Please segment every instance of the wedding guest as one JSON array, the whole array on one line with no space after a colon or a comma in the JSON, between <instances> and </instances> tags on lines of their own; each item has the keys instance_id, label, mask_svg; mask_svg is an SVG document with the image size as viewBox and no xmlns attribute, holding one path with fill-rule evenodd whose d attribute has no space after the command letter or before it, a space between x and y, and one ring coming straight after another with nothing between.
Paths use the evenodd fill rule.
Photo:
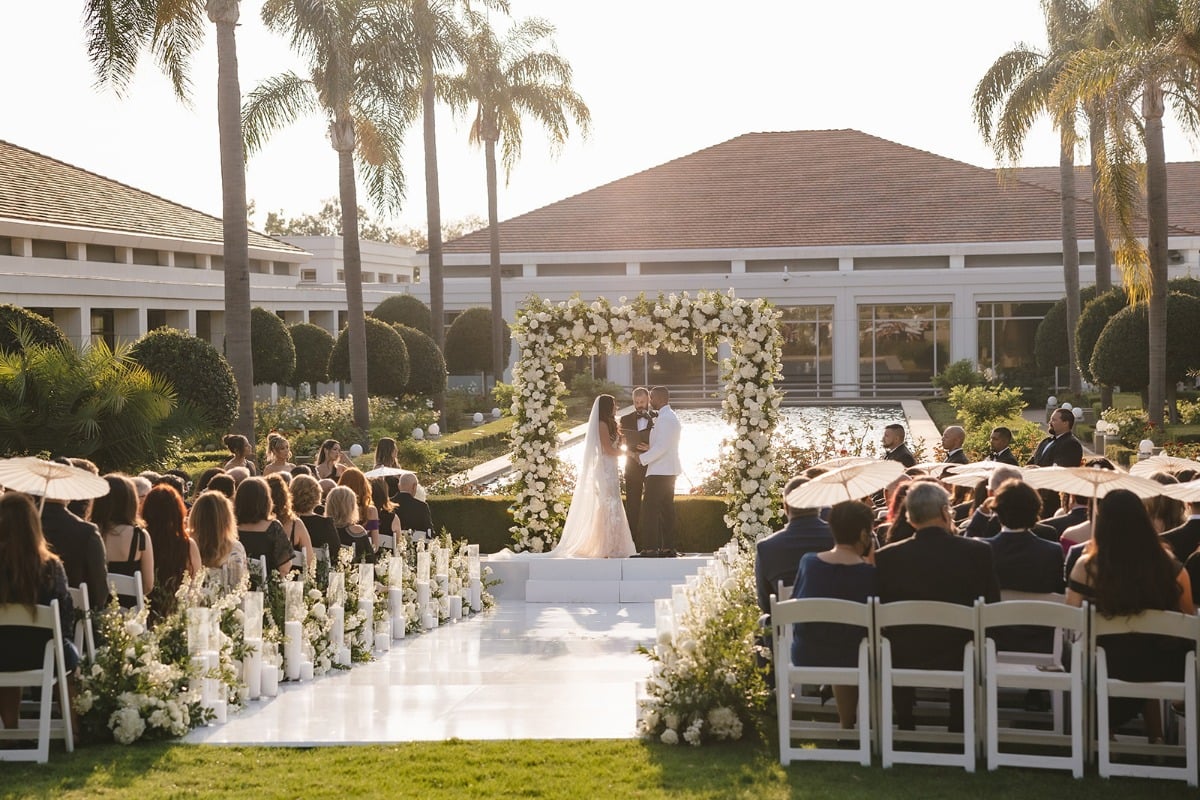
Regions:
<instances>
[{"instance_id":1,"label":"wedding guest","mask_svg":"<svg viewBox=\"0 0 1200 800\"><path fill-rule=\"evenodd\" d=\"M1187 517L1184 503L1180 501L1165 495L1158 496L1142 499L1157 533L1162 533L1176 528L1184 523ZM1166 472L1158 471L1149 476L1150 480L1164 485L1178 484L1176 477Z\"/></svg>"},{"instance_id":2,"label":"wedding guest","mask_svg":"<svg viewBox=\"0 0 1200 800\"><path fill-rule=\"evenodd\" d=\"M235 486L239 485L245 480L254 474L246 467L236 466L226 469L226 473L232 480Z\"/></svg>"},{"instance_id":3,"label":"wedding guest","mask_svg":"<svg viewBox=\"0 0 1200 800\"><path fill-rule=\"evenodd\" d=\"M1041 520L1041 524L1054 529L1056 533L1055 539L1061 541L1062 534L1068 528L1086 521L1088 517L1088 510L1091 498L1085 495L1062 494L1061 507L1066 510L1058 514Z\"/></svg>"},{"instance_id":4,"label":"wedding guest","mask_svg":"<svg viewBox=\"0 0 1200 800\"><path fill-rule=\"evenodd\" d=\"M383 437L378 442L376 447L374 468L386 467L396 469L401 469L398 459L398 449L396 441L390 437ZM398 476L392 475L385 478L389 499L398 489Z\"/></svg>"},{"instance_id":5,"label":"wedding guest","mask_svg":"<svg viewBox=\"0 0 1200 800\"><path fill-rule=\"evenodd\" d=\"M290 472L296 465L291 462L291 456L290 443L287 438L277 433L273 432L268 435L267 444L267 456L269 460L264 466L262 473L264 477L277 472Z\"/></svg>"},{"instance_id":6,"label":"wedding guest","mask_svg":"<svg viewBox=\"0 0 1200 800\"><path fill-rule=\"evenodd\" d=\"M882 438L882 444L885 451L884 460L891 460L900 462L906 469L913 467L916 463L916 459L905 443L906 434L903 425L894 423L886 426Z\"/></svg>"},{"instance_id":7,"label":"wedding guest","mask_svg":"<svg viewBox=\"0 0 1200 800\"><path fill-rule=\"evenodd\" d=\"M238 537L246 551L248 559L253 560L265 557L267 568L278 570L285 578L291 570L293 550L281 525L272 515L270 490L266 480L258 477L251 477L240 483L234 496L234 506L238 529Z\"/></svg>"},{"instance_id":8,"label":"wedding guest","mask_svg":"<svg viewBox=\"0 0 1200 800\"><path fill-rule=\"evenodd\" d=\"M342 449L340 443L333 439L327 439L322 444L317 454L315 467L316 475L319 479L327 478L335 481L339 480L343 472L347 469L355 467L354 463Z\"/></svg>"},{"instance_id":9,"label":"wedding guest","mask_svg":"<svg viewBox=\"0 0 1200 800\"><path fill-rule=\"evenodd\" d=\"M430 508L426 502L415 497L419 487L418 477L413 473L407 473L399 477L398 490L393 500L396 506L395 510L401 530L406 530L425 533L431 536L434 528Z\"/></svg>"},{"instance_id":10,"label":"wedding guest","mask_svg":"<svg viewBox=\"0 0 1200 800\"><path fill-rule=\"evenodd\" d=\"M208 490L196 498L188 518L189 531L198 548L203 566L209 569L222 570L227 584L236 585L247 572L247 557L244 547L238 539L236 519L232 503L223 493Z\"/></svg>"},{"instance_id":11,"label":"wedding guest","mask_svg":"<svg viewBox=\"0 0 1200 800\"><path fill-rule=\"evenodd\" d=\"M293 551L303 551L306 565L315 563L312 543L306 525L293 511L292 498L288 485L281 474L273 474L266 477L271 496L273 517L278 520Z\"/></svg>"},{"instance_id":12,"label":"wedding guest","mask_svg":"<svg viewBox=\"0 0 1200 800\"><path fill-rule=\"evenodd\" d=\"M332 523L326 516L316 510L322 499L322 492L316 479L308 475L297 475L293 480L291 488L293 510L303 522L309 534L311 543L315 552L324 551L327 555L330 563L336 564L340 547L340 540Z\"/></svg>"},{"instance_id":13,"label":"wedding guest","mask_svg":"<svg viewBox=\"0 0 1200 800\"><path fill-rule=\"evenodd\" d=\"M990 451L985 460L995 461L1013 466L1019 466L1017 461L1011 450L1013 435L1010 428L1003 426L998 426L992 429L989 439Z\"/></svg>"},{"instance_id":14,"label":"wedding guest","mask_svg":"<svg viewBox=\"0 0 1200 800\"><path fill-rule=\"evenodd\" d=\"M783 490L785 501L784 508L787 524L781 529L759 540L755 546L755 582L758 604L764 614L770 614L770 595L778 595L778 585L781 581L786 586L794 581L800 561L804 555L827 550L835 544L828 524L819 517L819 509L794 507L787 503L786 499L792 492L808 483L807 478L797 476L788 481Z\"/></svg>"},{"instance_id":15,"label":"wedding guest","mask_svg":"<svg viewBox=\"0 0 1200 800\"><path fill-rule=\"evenodd\" d=\"M393 537L394 541L401 538L403 531L395 507L390 498L387 482L381 477L370 479L370 486L373 506L379 518L379 531Z\"/></svg>"},{"instance_id":16,"label":"wedding guest","mask_svg":"<svg viewBox=\"0 0 1200 800\"><path fill-rule=\"evenodd\" d=\"M970 461L963 450L966 436L965 430L961 426L953 425L946 428L942 436L942 447L947 452L943 463L956 464L966 464Z\"/></svg>"},{"instance_id":17,"label":"wedding guest","mask_svg":"<svg viewBox=\"0 0 1200 800\"><path fill-rule=\"evenodd\" d=\"M1164 547L1141 500L1127 490L1114 490L1098 501L1091 539L1068 576L1067 603L1079 607L1086 599L1105 618L1134 616L1146 610L1166 610L1195 614L1189 575ZM1185 650L1171 638L1142 634L1125 634L1099 637L1096 644L1104 647L1111 677L1136 682L1183 679ZM1113 730L1138 713L1140 707L1149 741L1162 741L1161 705L1157 702L1120 699L1110 700L1110 725Z\"/></svg>"},{"instance_id":18,"label":"wedding guest","mask_svg":"<svg viewBox=\"0 0 1200 800\"><path fill-rule=\"evenodd\" d=\"M97 526L76 516L67 509L65 502L46 498L40 513L41 531L48 546L61 561L66 573L69 586L76 587L86 582L90 607L99 610L107 605L109 597L107 578L107 560L105 546Z\"/></svg>"},{"instance_id":19,"label":"wedding guest","mask_svg":"<svg viewBox=\"0 0 1200 800\"><path fill-rule=\"evenodd\" d=\"M152 544L145 530L138 526L136 490L131 480L124 475L110 474L103 477L109 487L108 493L95 499L92 510L91 520L99 529L104 541L109 572L131 577L140 570L143 594L149 596L154 586L154 554ZM122 598L122 605L133 606L133 598Z\"/></svg>"},{"instance_id":20,"label":"wedding guest","mask_svg":"<svg viewBox=\"0 0 1200 800\"><path fill-rule=\"evenodd\" d=\"M88 519L90 516L90 510L92 502L92 498L70 501L66 505L71 512L82 519ZM71 466L88 471L95 476L100 474L98 466L88 459L71 457L67 459Z\"/></svg>"},{"instance_id":21,"label":"wedding guest","mask_svg":"<svg viewBox=\"0 0 1200 800\"><path fill-rule=\"evenodd\" d=\"M1177 560L1187 563L1200 546L1200 503L1188 503L1188 517L1184 522L1174 528L1163 533L1160 538L1170 549Z\"/></svg>"},{"instance_id":22,"label":"wedding guest","mask_svg":"<svg viewBox=\"0 0 1200 800\"><path fill-rule=\"evenodd\" d=\"M224 469L219 467L210 467L201 473L195 484L194 491L194 497L199 497L199 495L210 488L210 483L213 478L224 473Z\"/></svg>"},{"instance_id":23,"label":"wedding guest","mask_svg":"<svg viewBox=\"0 0 1200 800\"><path fill-rule=\"evenodd\" d=\"M326 499L326 512L336 530L342 545L352 547L354 552L353 561L357 563L373 563L375 559L375 547L368 532L361 525L357 524L359 511L358 501L353 490L349 486L340 485L332 489Z\"/></svg>"},{"instance_id":24,"label":"wedding guest","mask_svg":"<svg viewBox=\"0 0 1200 800\"><path fill-rule=\"evenodd\" d=\"M175 594L186 575L193 575L201 569L201 558L197 544L188 534L185 522L187 514L182 498L172 486L160 485L151 489L142 504L142 518L151 541L155 561L154 589L150 598L151 620L157 620L169 615L175 607Z\"/></svg>"},{"instance_id":25,"label":"wedding guest","mask_svg":"<svg viewBox=\"0 0 1200 800\"><path fill-rule=\"evenodd\" d=\"M357 498L358 510L358 516L356 522L360 523L370 536L372 548L377 550L379 546L380 520L379 512L372 503L372 495L369 483L362 472L355 467L345 469L339 480L339 485L346 486L352 490Z\"/></svg>"},{"instance_id":26,"label":"wedding guest","mask_svg":"<svg viewBox=\"0 0 1200 800\"><path fill-rule=\"evenodd\" d=\"M224 494L227 498L233 499L236 489L234 478L222 471L222 473L213 476L207 484L207 488Z\"/></svg>"},{"instance_id":27,"label":"wedding guest","mask_svg":"<svg viewBox=\"0 0 1200 800\"><path fill-rule=\"evenodd\" d=\"M223 437L223 442L233 456L225 463L224 468L227 472L234 468L245 468L251 477L257 474L256 467L252 459L254 455L253 447L245 436L238 434L230 434Z\"/></svg>"},{"instance_id":28,"label":"wedding guest","mask_svg":"<svg viewBox=\"0 0 1200 800\"><path fill-rule=\"evenodd\" d=\"M74 606L67 588L67 576L62 561L51 552L44 538L36 507L28 496L17 492L9 492L0 496L0 604L45 605L56 599L63 636L62 646L66 670L73 672L78 665L79 657L71 635L74 630ZM38 669L43 665L46 632L35 629L0 626L0 673ZM21 687L2 687L0 691L0 721L6 730L18 728Z\"/></svg>"},{"instance_id":29,"label":"wedding guest","mask_svg":"<svg viewBox=\"0 0 1200 800\"><path fill-rule=\"evenodd\" d=\"M138 499L139 515L141 510L141 506L153 485L149 478L142 475L130 477L135 487Z\"/></svg>"},{"instance_id":30,"label":"wedding guest","mask_svg":"<svg viewBox=\"0 0 1200 800\"><path fill-rule=\"evenodd\" d=\"M187 481L179 476L169 473L164 473L156 480L152 481L152 485L168 485L175 489L185 501L185 508L187 504L186 499L188 495L187 488Z\"/></svg>"},{"instance_id":31,"label":"wedding guest","mask_svg":"<svg viewBox=\"0 0 1200 800\"><path fill-rule=\"evenodd\" d=\"M290 471L294 478L295 477L300 475L315 476L315 470L310 465L304 464L296 464Z\"/></svg>"},{"instance_id":32,"label":"wedding guest","mask_svg":"<svg viewBox=\"0 0 1200 800\"><path fill-rule=\"evenodd\" d=\"M831 598L863 603L876 594L875 568L868 560L873 550L872 513L869 507L859 501L844 501L833 506L829 514L829 524L834 544L831 550L807 553L800 560L794 583L792 598ZM834 624L795 624L792 655L793 663L799 666L851 667L858 663L858 648L866 632L853 626ZM854 728L858 699L857 686L833 686L840 726L845 729Z\"/></svg>"}]
</instances>

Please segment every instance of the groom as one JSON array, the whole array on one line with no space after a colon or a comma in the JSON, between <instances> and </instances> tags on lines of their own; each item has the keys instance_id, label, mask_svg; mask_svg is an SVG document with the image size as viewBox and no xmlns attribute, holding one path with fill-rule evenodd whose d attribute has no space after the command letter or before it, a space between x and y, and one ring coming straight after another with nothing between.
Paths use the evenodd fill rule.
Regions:
<instances>
[{"instance_id":1,"label":"groom","mask_svg":"<svg viewBox=\"0 0 1200 800\"><path fill-rule=\"evenodd\" d=\"M649 402L658 415L651 430L648 444L637 444L638 462L646 468L645 486L640 519L641 541L648 546L657 546L657 552L642 552L646 555L669 557L678 555L674 548L674 501L676 477L680 472L679 446L681 430L679 420L671 408L669 393L665 387L657 386L650 391Z\"/></svg>"}]
</instances>

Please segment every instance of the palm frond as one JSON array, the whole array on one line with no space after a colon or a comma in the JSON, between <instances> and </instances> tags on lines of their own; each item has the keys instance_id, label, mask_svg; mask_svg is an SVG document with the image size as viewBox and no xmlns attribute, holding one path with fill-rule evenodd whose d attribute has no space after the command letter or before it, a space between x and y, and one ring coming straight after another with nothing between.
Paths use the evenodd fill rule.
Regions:
<instances>
[{"instance_id":1,"label":"palm frond","mask_svg":"<svg viewBox=\"0 0 1200 800\"><path fill-rule=\"evenodd\" d=\"M245 148L249 154L261 149L271 134L292 123L302 115L316 111L318 107L311 82L303 79L294 73L288 72L263 81L251 91L242 107L242 128Z\"/></svg>"},{"instance_id":2,"label":"palm frond","mask_svg":"<svg viewBox=\"0 0 1200 800\"><path fill-rule=\"evenodd\" d=\"M95 72L97 85L109 85L120 95L124 94L135 72L141 51L150 41L155 25L154 0L85 0L83 22L87 56Z\"/></svg>"},{"instance_id":3,"label":"palm frond","mask_svg":"<svg viewBox=\"0 0 1200 800\"><path fill-rule=\"evenodd\" d=\"M191 57L203 42L207 21L204 12L204 4L195 0L158 0L154 28L150 41L150 48L161 68L170 80L176 96L185 101L189 98L191 85L189 72Z\"/></svg>"}]
</instances>

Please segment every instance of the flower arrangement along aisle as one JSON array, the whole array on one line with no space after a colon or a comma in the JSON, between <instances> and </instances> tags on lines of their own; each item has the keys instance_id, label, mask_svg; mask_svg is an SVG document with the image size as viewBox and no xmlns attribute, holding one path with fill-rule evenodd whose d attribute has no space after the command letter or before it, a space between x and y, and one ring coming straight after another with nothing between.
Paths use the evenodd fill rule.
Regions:
<instances>
[{"instance_id":1,"label":"flower arrangement along aisle","mask_svg":"<svg viewBox=\"0 0 1200 800\"><path fill-rule=\"evenodd\" d=\"M770 693L765 680L766 669L758 664L761 647L757 642L759 613L754 588L753 549L731 556L722 551L720 563L700 576L693 586L676 590L686 592L686 609L675 607L673 633L661 631L655 649L640 648L654 663L646 688L647 697L639 702L638 733L672 745L683 741L696 747L705 742L740 739L746 726L760 724ZM769 663L769 652L760 654Z\"/></svg>"},{"instance_id":2,"label":"flower arrangement along aisle","mask_svg":"<svg viewBox=\"0 0 1200 800\"><path fill-rule=\"evenodd\" d=\"M560 376L564 359L588 355L629 352L648 353L660 350L698 352L715 359L719 341L730 342L730 355L720 361L720 372L725 388L722 410L735 433L722 444L722 458L727 467L723 491L729 497L726 521L737 537L747 543L771 532L778 506L780 477L775 467L773 436L782 396L774 385L781 377L782 350L778 327L779 312L763 299L746 300L714 291L702 291L693 299L687 293L661 296L654 302L642 295L628 305L623 297L615 307L603 298L589 304L576 297L560 303L531 296L517 312L512 335L521 352L513 371L513 432L514 503L513 550L540 552L554 547L565 520L564 491L557 439L564 386Z\"/></svg>"}]
</instances>

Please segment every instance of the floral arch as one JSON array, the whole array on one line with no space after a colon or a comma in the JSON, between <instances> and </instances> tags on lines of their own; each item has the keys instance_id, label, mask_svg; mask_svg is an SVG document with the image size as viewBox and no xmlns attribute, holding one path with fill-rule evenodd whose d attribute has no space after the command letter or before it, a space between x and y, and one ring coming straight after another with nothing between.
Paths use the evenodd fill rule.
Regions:
<instances>
[{"instance_id":1,"label":"floral arch","mask_svg":"<svg viewBox=\"0 0 1200 800\"><path fill-rule=\"evenodd\" d=\"M736 433L722 443L722 472L729 503L725 519L737 538L749 543L770 530L778 499L780 477L775 470L773 437L782 396L774 384L780 376L781 347L777 324L780 313L763 299L746 300L714 291L702 291L694 299L684 292L651 300L642 295L628 303L623 296L615 306L603 298L587 304L577 296L560 303L531 296L516 314L512 335L521 351L513 372L514 391L513 464L516 473L513 535L514 549L539 552L551 548L561 533L566 514L557 441L560 398L566 389L560 377L564 358L625 352L646 353L662 350L696 352L698 344L714 357L719 340L729 340L732 354L720 362L720 373L726 389L721 408Z\"/></svg>"}]
</instances>

